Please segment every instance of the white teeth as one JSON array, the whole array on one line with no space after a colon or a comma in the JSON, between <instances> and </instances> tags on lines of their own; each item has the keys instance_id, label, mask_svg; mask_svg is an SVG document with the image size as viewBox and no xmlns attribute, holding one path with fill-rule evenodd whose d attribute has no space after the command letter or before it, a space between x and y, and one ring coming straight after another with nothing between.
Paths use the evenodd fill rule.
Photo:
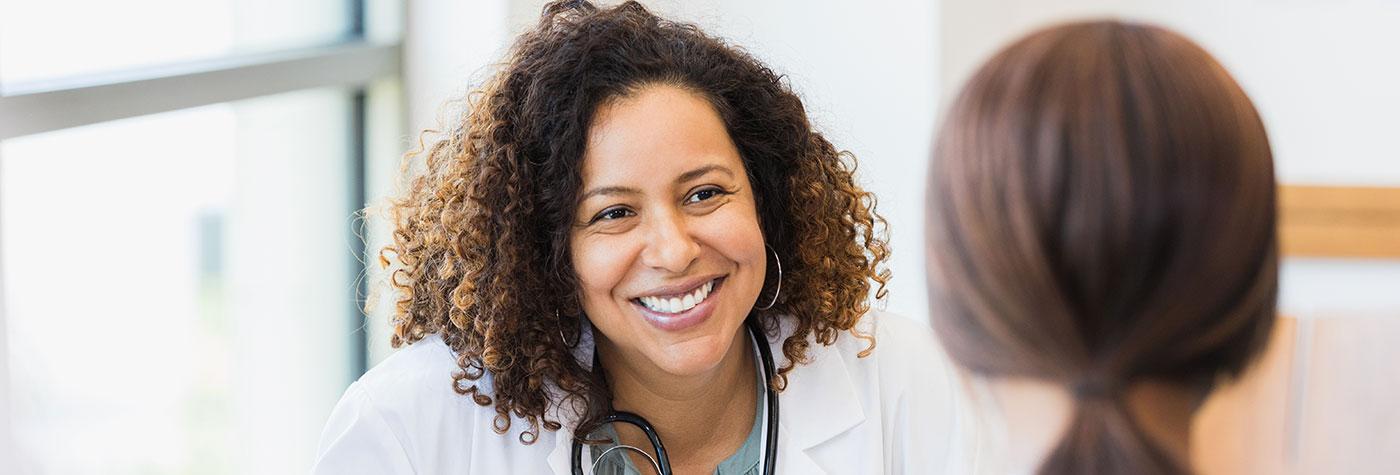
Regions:
<instances>
[{"instance_id":1,"label":"white teeth","mask_svg":"<svg viewBox=\"0 0 1400 475\"><path fill-rule=\"evenodd\" d=\"M660 313L678 313L689 310L705 300L713 289L714 282L710 281L688 294L678 297L669 298L650 296L641 297L637 300L651 310Z\"/></svg>"}]
</instances>

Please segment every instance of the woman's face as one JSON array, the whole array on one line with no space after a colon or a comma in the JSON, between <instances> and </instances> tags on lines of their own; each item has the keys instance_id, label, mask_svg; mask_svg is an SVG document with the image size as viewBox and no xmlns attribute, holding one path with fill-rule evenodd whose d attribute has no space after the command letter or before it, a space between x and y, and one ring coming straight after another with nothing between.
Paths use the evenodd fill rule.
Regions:
<instances>
[{"instance_id":1,"label":"woman's face","mask_svg":"<svg viewBox=\"0 0 1400 475\"><path fill-rule=\"evenodd\" d=\"M652 84L600 108L590 124L583 161L581 198L571 235L572 262L578 278L583 309L600 335L599 346L633 364L646 364L668 374L693 377L715 369L735 341L761 290L765 274L766 250L757 217L755 197L737 150L715 109L701 96L673 86Z\"/></svg>"}]
</instances>

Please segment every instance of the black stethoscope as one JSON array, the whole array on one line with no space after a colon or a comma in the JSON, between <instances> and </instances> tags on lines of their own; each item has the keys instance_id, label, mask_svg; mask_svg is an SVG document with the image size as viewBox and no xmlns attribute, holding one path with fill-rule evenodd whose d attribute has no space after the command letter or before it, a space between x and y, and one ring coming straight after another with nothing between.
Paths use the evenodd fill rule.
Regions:
<instances>
[{"instance_id":1,"label":"black stethoscope","mask_svg":"<svg viewBox=\"0 0 1400 475\"><path fill-rule=\"evenodd\" d=\"M771 382L771 378L775 371L771 351L756 321L751 318L746 324L757 348L762 364L764 375L766 410L766 431L765 454L762 460L764 475L774 475L776 467L779 408L777 393L767 386ZM642 430L652 446L656 454L654 459L644 451L635 447L620 444L606 450L600 457L615 449L621 449L637 451L646 457L661 475L672 475L672 470L666 450L656 431L646 419L636 414L623 411L615 411L602 418L602 424L618 422L630 424ZM579 437L575 437L572 446L572 474L583 475L582 460L582 444Z\"/></svg>"}]
</instances>

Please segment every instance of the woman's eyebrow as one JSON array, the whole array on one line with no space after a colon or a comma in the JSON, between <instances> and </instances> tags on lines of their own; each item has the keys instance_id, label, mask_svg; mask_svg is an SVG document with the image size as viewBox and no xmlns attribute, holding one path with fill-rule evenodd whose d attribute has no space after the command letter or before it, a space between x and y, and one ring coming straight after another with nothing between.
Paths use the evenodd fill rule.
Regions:
<instances>
[{"instance_id":1,"label":"woman's eyebrow","mask_svg":"<svg viewBox=\"0 0 1400 475\"><path fill-rule=\"evenodd\" d=\"M640 189L631 187L619 186L605 186L591 189L581 195L579 201L583 202L594 196L638 195L643 193ZM735 174L730 169L722 165L714 164L709 164L686 172L680 175L676 180L677 183L682 183L694 180L712 172L721 172L733 178Z\"/></svg>"},{"instance_id":2,"label":"woman's eyebrow","mask_svg":"<svg viewBox=\"0 0 1400 475\"><path fill-rule=\"evenodd\" d=\"M582 202L594 196L603 195L613 196L618 195L635 195L642 194L642 191L636 188L617 186L602 187L594 188L584 193L578 201Z\"/></svg>"},{"instance_id":3,"label":"woman's eyebrow","mask_svg":"<svg viewBox=\"0 0 1400 475\"><path fill-rule=\"evenodd\" d=\"M679 176L676 181L678 183L683 183L694 180L711 172L717 171L725 174L732 178L734 177L734 173L728 168L722 165L714 164L709 164L684 173Z\"/></svg>"}]
</instances>

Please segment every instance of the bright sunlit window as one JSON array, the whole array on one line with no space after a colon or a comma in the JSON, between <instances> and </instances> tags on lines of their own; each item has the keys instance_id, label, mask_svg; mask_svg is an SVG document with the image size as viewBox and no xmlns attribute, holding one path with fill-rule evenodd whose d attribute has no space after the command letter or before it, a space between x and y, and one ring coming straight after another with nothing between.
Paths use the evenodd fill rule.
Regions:
<instances>
[{"instance_id":1,"label":"bright sunlit window","mask_svg":"<svg viewBox=\"0 0 1400 475\"><path fill-rule=\"evenodd\" d=\"M368 154L396 155L399 117L397 30L367 28L370 18L399 8L394 0L343 1L206 0L54 1L0 0L0 339L0 431L0 474L186 474L297 473L309 470L324 420L344 389L366 366L363 251L358 212L366 203ZM112 95L162 96L172 84L206 98L159 110L129 109ZM230 78L296 86L266 86L252 98ZM324 65L340 68L318 83L295 76ZM259 63L256 54L295 51L291 58Z\"/></svg>"},{"instance_id":2,"label":"bright sunlit window","mask_svg":"<svg viewBox=\"0 0 1400 475\"><path fill-rule=\"evenodd\" d=\"M5 141L0 152L0 209L7 303L13 421L22 452L47 473L270 473L308 464L325 408L333 404L351 374L352 274L347 220L351 213L347 176L346 97L340 90L302 92L126 120Z\"/></svg>"}]
</instances>

